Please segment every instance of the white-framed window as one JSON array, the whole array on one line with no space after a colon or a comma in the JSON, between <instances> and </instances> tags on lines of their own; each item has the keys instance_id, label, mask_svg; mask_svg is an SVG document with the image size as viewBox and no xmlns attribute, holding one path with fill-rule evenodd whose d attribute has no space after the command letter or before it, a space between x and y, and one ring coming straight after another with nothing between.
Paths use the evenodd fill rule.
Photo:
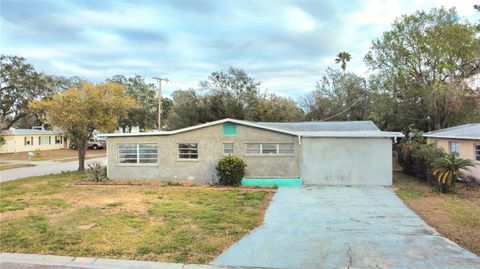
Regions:
<instances>
[{"instance_id":1,"label":"white-framed window","mask_svg":"<svg viewBox=\"0 0 480 269\"><path fill-rule=\"evenodd\" d=\"M246 145L245 143L246 149L246 154L249 155L293 155L294 153L294 144L292 143L247 143Z\"/></svg>"},{"instance_id":2,"label":"white-framed window","mask_svg":"<svg viewBox=\"0 0 480 269\"><path fill-rule=\"evenodd\" d=\"M120 164L158 164L158 144L152 144L142 143L140 144L118 144L118 158Z\"/></svg>"},{"instance_id":3,"label":"white-framed window","mask_svg":"<svg viewBox=\"0 0 480 269\"><path fill-rule=\"evenodd\" d=\"M38 144L40 145L44 145L49 144L49 137L47 136L39 136L38 139Z\"/></svg>"},{"instance_id":4,"label":"white-framed window","mask_svg":"<svg viewBox=\"0 0 480 269\"><path fill-rule=\"evenodd\" d=\"M63 144L63 137L61 136L55 136L55 144Z\"/></svg>"},{"instance_id":5,"label":"white-framed window","mask_svg":"<svg viewBox=\"0 0 480 269\"><path fill-rule=\"evenodd\" d=\"M460 152L460 146L459 142L449 142L449 153L454 155L458 157Z\"/></svg>"},{"instance_id":6,"label":"white-framed window","mask_svg":"<svg viewBox=\"0 0 480 269\"><path fill-rule=\"evenodd\" d=\"M478 161L480 161L480 144L476 144L475 146L474 144L475 155L475 159Z\"/></svg>"},{"instance_id":7,"label":"white-framed window","mask_svg":"<svg viewBox=\"0 0 480 269\"><path fill-rule=\"evenodd\" d=\"M197 160L199 158L198 143L181 143L179 144L178 145L178 158L181 159Z\"/></svg>"},{"instance_id":8,"label":"white-framed window","mask_svg":"<svg viewBox=\"0 0 480 269\"><path fill-rule=\"evenodd\" d=\"M223 143L223 153L227 155L230 154L234 154L234 143Z\"/></svg>"}]
</instances>

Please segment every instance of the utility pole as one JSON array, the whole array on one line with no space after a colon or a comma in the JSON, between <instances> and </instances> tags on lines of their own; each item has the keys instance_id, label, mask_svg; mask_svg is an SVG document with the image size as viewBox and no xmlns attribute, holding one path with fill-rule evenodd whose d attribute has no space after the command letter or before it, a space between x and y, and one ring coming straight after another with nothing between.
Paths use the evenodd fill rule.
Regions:
<instances>
[{"instance_id":1,"label":"utility pole","mask_svg":"<svg viewBox=\"0 0 480 269\"><path fill-rule=\"evenodd\" d=\"M161 131L161 118L162 100L162 93L161 91L162 81L168 82L169 81L168 78L153 77L153 79L157 80L159 84L158 93L158 109L157 122L158 130Z\"/></svg>"}]
</instances>

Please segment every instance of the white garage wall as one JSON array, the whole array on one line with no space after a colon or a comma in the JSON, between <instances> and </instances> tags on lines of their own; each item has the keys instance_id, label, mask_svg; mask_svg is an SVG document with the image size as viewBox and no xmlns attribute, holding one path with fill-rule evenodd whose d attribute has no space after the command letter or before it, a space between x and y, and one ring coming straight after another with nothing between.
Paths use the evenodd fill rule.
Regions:
<instances>
[{"instance_id":1,"label":"white garage wall","mask_svg":"<svg viewBox=\"0 0 480 269\"><path fill-rule=\"evenodd\" d=\"M392 185L392 142L390 138L302 138L302 154L300 164L300 172L305 184L340 185Z\"/></svg>"}]
</instances>

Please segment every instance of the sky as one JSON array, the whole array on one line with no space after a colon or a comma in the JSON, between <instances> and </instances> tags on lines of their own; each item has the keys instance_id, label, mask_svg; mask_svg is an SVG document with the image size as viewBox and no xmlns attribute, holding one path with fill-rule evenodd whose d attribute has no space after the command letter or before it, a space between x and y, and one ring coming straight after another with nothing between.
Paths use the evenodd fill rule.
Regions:
<instances>
[{"instance_id":1,"label":"sky","mask_svg":"<svg viewBox=\"0 0 480 269\"><path fill-rule=\"evenodd\" d=\"M475 0L405 0L391 1L387 0L263 1L113 1L88 0L82 1L0 0L0 54L22 56L39 71L49 74L69 77L76 76L97 83L118 74L132 76L136 74L144 76L148 82L154 82L152 76L165 77L171 81L162 87L164 94L168 95L175 90L197 87L199 80L206 80L212 71L227 70L230 66L245 70L250 76L261 82L261 87L271 92L297 100L313 89L327 67L338 68L334 60L339 51L348 51L353 57L346 69L360 75L369 74L362 58L368 51L372 41L389 29L392 22L401 15L442 6L449 8L455 6L461 18L476 21L479 15L473 10L473 5L480 2Z\"/></svg>"}]
</instances>

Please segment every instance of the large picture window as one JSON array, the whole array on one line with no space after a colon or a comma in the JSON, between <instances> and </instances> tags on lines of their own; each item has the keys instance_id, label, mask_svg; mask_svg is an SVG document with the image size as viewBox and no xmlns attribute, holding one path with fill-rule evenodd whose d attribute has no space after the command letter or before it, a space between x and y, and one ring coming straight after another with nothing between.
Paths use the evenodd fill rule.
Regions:
<instances>
[{"instance_id":1,"label":"large picture window","mask_svg":"<svg viewBox=\"0 0 480 269\"><path fill-rule=\"evenodd\" d=\"M199 156L198 151L198 144L196 143L184 143L182 144L178 144L178 158L181 159L191 159L195 160L198 159Z\"/></svg>"},{"instance_id":2,"label":"large picture window","mask_svg":"<svg viewBox=\"0 0 480 269\"><path fill-rule=\"evenodd\" d=\"M118 149L119 163L124 164L154 164L158 163L158 144L119 144Z\"/></svg>"},{"instance_id":3,"label":"large picture window","mask_svg":"<svg viewBox=\"0 0 480 269\"><path fill-rule=\"evenodd\" d=\"M294 153L294 144L292 143L247 143L246 146L246 154L249 155L293 155Z\"/></svg>"}]
</instances>

